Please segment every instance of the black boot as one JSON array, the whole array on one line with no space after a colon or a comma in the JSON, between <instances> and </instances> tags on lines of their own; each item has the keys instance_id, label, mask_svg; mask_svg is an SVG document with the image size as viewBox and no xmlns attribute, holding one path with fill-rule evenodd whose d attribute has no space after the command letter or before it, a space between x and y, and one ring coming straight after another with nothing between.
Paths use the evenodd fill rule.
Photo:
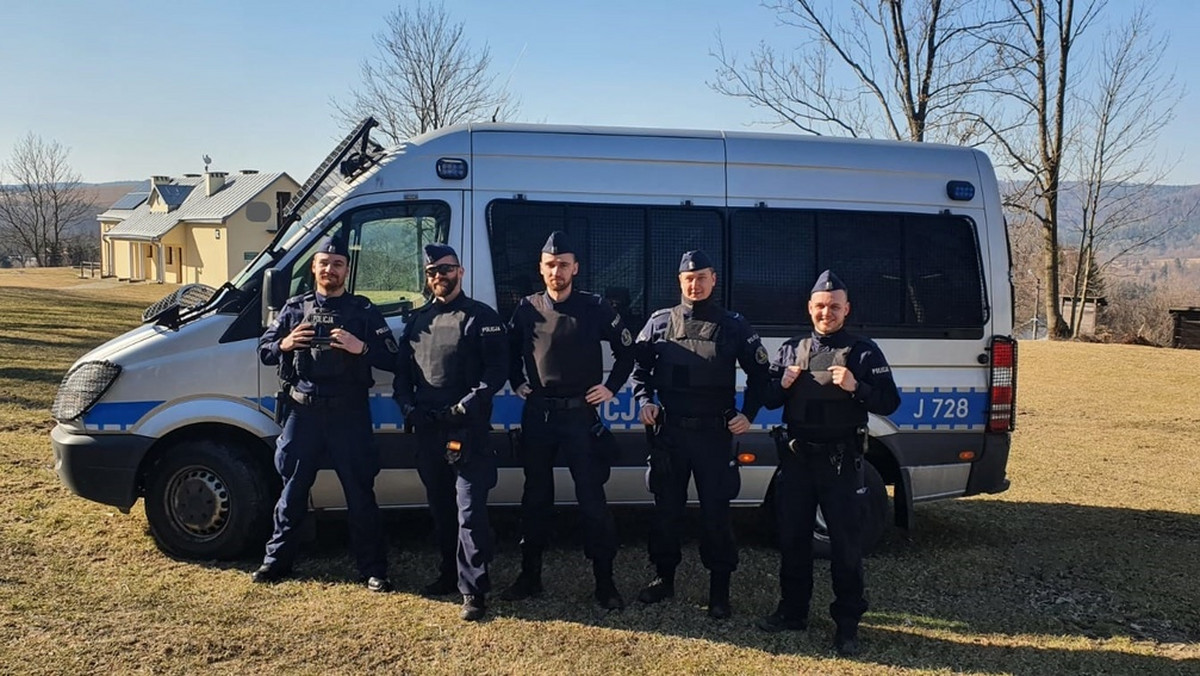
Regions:
<instances>
[{"instance_id":1,"label":"black boot","mask_svg":"<svg viewBox=\"0 0 1200 676\"><path fill-rule=\"evenodd\" d=\"M730 593L730 582L731 574L727 572L712 572L710 576L710 589L708 607L708 616L715 619L725 619L731 616Z\"/></svg>"},{"instance_id":2,"label":"black boot","mask_svg":"<svg viewBox=\"0 0 1200 676\"><path fill-rule=\"evenodd\" d=\"M769 633L776 633L784 631L803 631L807 629L807 617L791 610L788 605L781 601L774 613L760 618L756 623L758 628Z\"/></svg>"},{"instance_id":3,"label":"black boot","mask_svg":"<svg viewBox=\"0 0 1200 676\"><path fill-rule=\"evenodd\" d=\"M608 561L594 561L593 565L596 583L595 592L595 598L600 607L607 610L622 610L625 606L624 601L616 587L613 578L613 571L612 560Z\"/></svg>"},{"instance_id":4,"label":"black boot","mask_svg":"<svg viewBox=\"0 0 1200 676\"><path fill-rule=\"evenodd\" d=\"M482 620L486 613L486 600L484 595L479 594L477 595L463 595L463 602L460 614L461 619L465 621L478 621Z\"/></svg>"},{"instance_id":5,"label":"black boot","mask_svg":"<svg viewBox=\"0 0 1200 676\"><path fill-rule=\"evenodd\" d=\"M644 603L649 604L657 603L674 596L674 579L675 573L674 569L660 568L656 577L644 588L638 593L638 600Z\"/></svg>"},{"instance_id":6,"label":"black boot","mask_svg":"<svg viewBox=\"0 0 1200 676\"><path fill-rule=\"evenodd\" d=\"M523 552L521 571L515 581L500 594L501 599L507 601L519 601L542 595L543 589L541 577L542 565L542 555L540 551L536 552L527 550Z\"/></svg>"},{"instance_id":7,"label":"black boot","mask_svg":"<svg viewBox=\"0 0 1200 676\"><path fill-rule=\"evenodd\" d=\"M439 576L434 580L423 587L420 593L426 597L432 597L448 595L458 593L457 580L457 570L456 563L452 560L448 565L444 560L440 568Z\"/></svg>"}]
</instances>

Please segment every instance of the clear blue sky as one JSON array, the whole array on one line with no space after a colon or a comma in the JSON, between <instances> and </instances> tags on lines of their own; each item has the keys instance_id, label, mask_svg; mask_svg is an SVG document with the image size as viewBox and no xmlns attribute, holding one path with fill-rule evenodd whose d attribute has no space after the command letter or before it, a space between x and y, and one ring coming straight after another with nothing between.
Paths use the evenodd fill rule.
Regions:
<instances>
[{"instance_id":1,"label":"clear blue sky","mask_svg":"<svg viewBox=\"0 0 1200 676\"><path fill-rule=\"evenodd\" d=\"M7 158L16 139L30 131L71 148L70 161L89 183L201 171L201 155L210 154L216 170L284 170L302 182L342 135L329 103L358 81L359 62L373 52L372 36L383 28L383 17L396 7L396 0L198 0L3 0L0 7L0 159ZM760 39L785 46L795 31L777 27L774 15L752 0L607 0L603 2L446 0L445 7L454 19L462 21L473 45L490 47L494 68L521 100L519 121L738 129L763 119L763 113L708 89L717 64L709 54L719 29L728 48L746 56ZM1193 113L1200 99L1200 1L1153 0L1156 25L1172 38L1166 61L1188 93L1176 110L1176 120L1160 139L1159 156L1181 159L1169 177L1171 183L1200 184L1200 128ZM1110 16L1125 15L1135 0L1110 0Z\"/></svg>"}]
</instances>

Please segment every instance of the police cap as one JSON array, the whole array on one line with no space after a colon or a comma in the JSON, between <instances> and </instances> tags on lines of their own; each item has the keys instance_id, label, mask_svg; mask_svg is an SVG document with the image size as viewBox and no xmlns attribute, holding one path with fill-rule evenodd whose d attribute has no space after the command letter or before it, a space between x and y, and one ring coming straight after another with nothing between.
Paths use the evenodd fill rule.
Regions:
<instances>
[{"instance_id":1,"label":"police cap","mask_svg":"<svg viewBox=\"0 0 1200 676\"><path fill-rule=\"evenodd\" d=\"M713 263L706 253L700 250L694 250L683 253L679 267L679 272L690 272L714 267Z\"/></svg>"},{"instance_id":2,"label":"police cap","mask_svg":"<svg viewBox=\"0 0 1200 676\"><path fill-rule=\"evenodd\" d=\"M830 270L827 269L820 274L810 292L810 294L820 292L830 292L838 290L846 291L847 288L840 278Z\"/></svg>"},{"instance_id":3,"label":"police cap","mask_svg":"<svg viewBox=\"0 0 1200 676\"><path fill-rule=\"evenodd\" d=\"M349 259L349 250L346 241L342 237L329 236L320 241L315 253L323 253L340 255Z\"/></svg>"},{"instance_id":4,"label":"police cap","mask_svg":"<svg viewBox=\"0 0 1200 676\"><path fill-rule=\"evenodd\" d=\"M458 256L455 250L451 246L444 244L433 243L424 245L424 264L429 265L447 256L453 256L458 262Z\"/></svg>"},{"instance_id":5,"label":"police cap","mask_svg":"<svg viewBox=\"0 0 1200 676\"><path fill-rule=\"evenodd\" d=\"M576 254L576 250L573 243L565 232L561 231L554 231L549 236L541 250L542 253L547 253L552 255L571 254Z\"/></svg>"}]
</instances>

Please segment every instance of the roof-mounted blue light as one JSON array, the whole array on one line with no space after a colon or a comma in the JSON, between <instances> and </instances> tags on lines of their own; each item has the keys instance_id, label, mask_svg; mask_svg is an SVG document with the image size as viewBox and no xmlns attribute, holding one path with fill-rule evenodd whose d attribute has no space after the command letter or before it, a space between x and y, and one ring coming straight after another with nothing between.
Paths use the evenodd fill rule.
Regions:
<instances>
[{"instance_id":1,"label":"roof-mounted blue light","mask_svg":"<svg viewBox=\"0 0 1200 676\"><path fill-rule=\"evenodd\" d=\"M952 180L947 183L946 188L946 192L949 199L957 201L968 201L972 200L975 194L975 187L969 181Z\"/></svg>"},{"instance_id":2,"label":"roof-mounted blue light","mask_svg":"<svg viewBox=\"0 0 1200 676\"><path fill-rule=\"evenodd\" d=\"M436 173L439 178L450 180L461 180L465 179L468 173L468 166L465 160L457 158L441 158L437 160L436 169Z\"/></svg>"}]
</instances>

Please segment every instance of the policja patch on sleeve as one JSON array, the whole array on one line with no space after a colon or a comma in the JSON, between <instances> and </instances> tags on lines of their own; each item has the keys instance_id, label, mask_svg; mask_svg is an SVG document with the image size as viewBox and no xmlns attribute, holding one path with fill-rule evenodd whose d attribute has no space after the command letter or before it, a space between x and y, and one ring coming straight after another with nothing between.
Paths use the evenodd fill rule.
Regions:
<instances>
[{"instance_id":1,"label":"policja patch on sleeve","mask_svg":"<svg viewBox=\"0 0 1200 676\"><path fill-rule=\"evenodd\" d=\"M755 359L758 364L766 365L769 361L769 356L765 347L761 345L759 345L755 353Z\"/></svg>"},{"instance_id":2,"label":"policja patch on sleeve","mask_svg":"<svg viewBox=\"0 0 1200 676\"><path fill-rule=\"evenodd\" d=\"M629 347L632 343L632 337L631 333L628 328L623 328L620 338L622 346Z\"/></svg>"}]
</instances>

